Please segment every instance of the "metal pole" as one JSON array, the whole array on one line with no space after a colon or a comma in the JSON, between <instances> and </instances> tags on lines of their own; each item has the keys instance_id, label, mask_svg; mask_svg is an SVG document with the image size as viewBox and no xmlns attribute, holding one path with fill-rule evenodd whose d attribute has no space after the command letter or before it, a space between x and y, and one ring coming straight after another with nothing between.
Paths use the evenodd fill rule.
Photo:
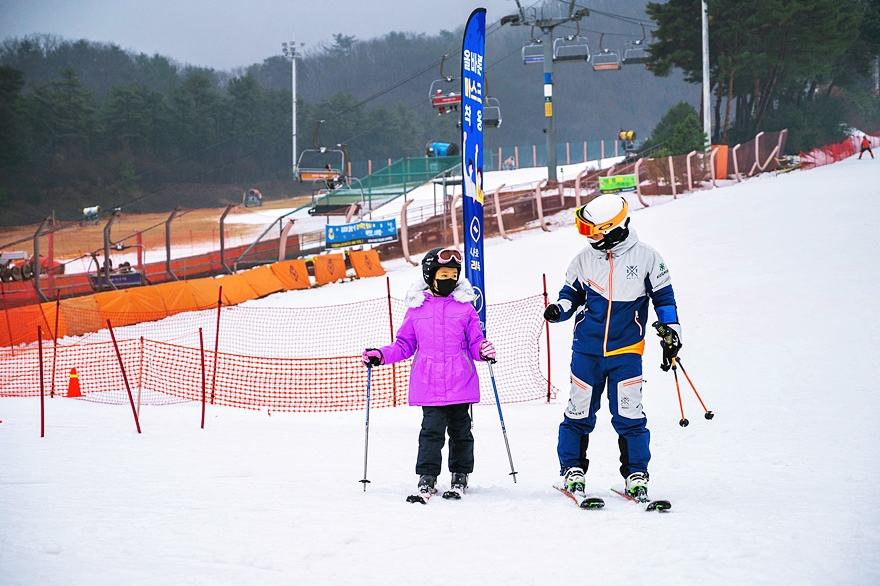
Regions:
<instances>
[{"instance_id":1,"label":"metal pole","mask_svg":"<svg viewBox=\"0 0 880 586\"><path fill-rule=\"evenodd\" d=\"M46 218L40 225L34 235L34 245L33 243L34 253L32 267L33 273L34 287L38 296L42 302L47 302L50 300L42 293L40 282L40 272L41 268L40 255L40 246L39 239L45 227L52 218ZM47 273L53 269L47 261Z\"/></svg>"},{"instance_id":2,"label":"metal pole","mask_svg":"<svg viewBox=\"0 0 880 586\"><path fill-rule=\"evenodd\" d=\"M553 115L552 93L553 89L553 26L542 29L544 87L544 102L545 116L547 125L546 132L547 162L548 178L549 182L556 182L557 176L556 131Z\"/></svg>"},{"instance_id":3,"label":"metal pole","mask_svg":"<svg viewBox=\"0 0 880 586\"><path fill-rule=\"evenodd\" d=\"M219 221L220 229L220 259L221 267L226 270L230 275L234 272L227 266L225 256L225 220L230 211L236 206L233 205L229 205L221 216Z\"/></svg>"},{"instance_id":4,"label":"metal pole","mask_svg":"<svg viewBox=\"0 0 880 586\"><path fill-rule=\"evenodd\" d=\"M116 288L110 280L110 271L111 273L109 254L109 249L110 229L117 217L119 211L114 211L104 228L103 234L104 240L104 277L110 288L115 290ZM100 270L99 273L99 291L103 290L100 277Z\"/></svg>"},{"instance_id":5,"label":"metal pole","mask_svg":"<svg viewBox=\"0 0 880 586\"><path fill-rule=\"evenodd\" d=\"M293 174L296 175L297 171L297 147L296 112L296 60L297 54L294 41L291 39L290 47L291 51L292 73L292 158Z\"/></svg>"},{"instance_id":6,"label":"metal pole","mask_svg":"<svg viewBox=\"0 0 880 586\"><path fill-rule=\"evenodd\" d=\"M703 79L702 90L703 114L703 130L710 144L712 139L711 118L711 111L709 54L708 9L706 0L702 0L701 5L702 41L702 75Z\"/></svg>"},{"instance_id":7,"label":"metal pole","mask_svg":"<svg viewBox=\"0 0 880 586\"><path fill-rule=\"evenodd\" d=\"M44 373L43 362L42 339L42 335L41 326L37 326L39 356L39 367L40 389L40 410L41 414L40 433L41 438L44 437L45 420L44 395L45 395L44 388Z\"/></svg>"},{"instance_id":8,"label":"metal pole","mask_svg":"<svg viewBox=\"0 0 880 586\"><path fill-rule=\"evenodd\" d=\"M172 270L171 255L171 237L170 233L171 227L171 223L178 214L180 208L176 208L170 215L166 221L165 225L166 247L166 273L171 276L174 281L178 281L179 280Z\"/></svg>"}]
</instances>

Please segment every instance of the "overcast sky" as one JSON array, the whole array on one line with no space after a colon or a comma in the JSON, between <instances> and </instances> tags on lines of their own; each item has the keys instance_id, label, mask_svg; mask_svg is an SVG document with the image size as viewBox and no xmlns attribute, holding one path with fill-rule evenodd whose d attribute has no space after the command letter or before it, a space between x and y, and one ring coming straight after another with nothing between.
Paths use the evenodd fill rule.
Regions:
<instances>
[{"instance_id":1,"label":"overcast sky","mask_svg":"<svg viewBox=\"0 0 880 586\"><path fill-rule=\"evenodd\" d=\"M297 43L304 42L306 50L323 42L332 43L332 34L341 33L367 39L395 31L437 34L441 29L452 30L464 23L473 9L481 5L488 10L487 21L492 22L517 9L514 0L157 0L135 1L123 0L0 0L0 38L19 37L34 33L52 33L68 38L115 43L125 49L151 54L158 53L189 64L225 69L257 63L268 57L281 53L281 43L295 37ZM526 0L524 6L533 2Z\"/></svg>"}]
</instances>

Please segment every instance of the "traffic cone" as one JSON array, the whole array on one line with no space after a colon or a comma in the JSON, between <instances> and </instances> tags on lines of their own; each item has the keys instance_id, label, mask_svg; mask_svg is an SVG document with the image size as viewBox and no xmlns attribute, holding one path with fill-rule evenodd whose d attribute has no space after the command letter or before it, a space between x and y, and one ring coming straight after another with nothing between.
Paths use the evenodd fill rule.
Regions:
<instances>
[{"instance_id":1,"label":"traffic cone","mask_svg":"<svg viewBox=\"0 0 880 586\"><path fill-rule=\"evenodd\" d=\"M76 368L72 368L70 374L69 384L67 394L67 398L77 398L82 396L80 389L79 377L76 371Z\"/></svg>"}]
</instances>

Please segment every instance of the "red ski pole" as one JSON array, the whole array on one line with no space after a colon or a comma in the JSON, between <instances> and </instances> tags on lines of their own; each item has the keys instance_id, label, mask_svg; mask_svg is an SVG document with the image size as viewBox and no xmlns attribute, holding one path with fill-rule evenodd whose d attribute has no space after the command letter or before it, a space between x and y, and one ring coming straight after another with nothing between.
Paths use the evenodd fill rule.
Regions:
<instances>
[{"instance_id":1,"label":"red ski pole","mask_svg":"<svg viewBox=\"0 0 880 586\"><path fill-rule=\"evenodd\" d=\"M683 366L678 359L678 364L681 368L683 372L699 401L705 412L704 417L708 420L712 420L714 417L714 413L707 409L705 405Z\"/></svg>"},{"instance_id":2,"label":"red ski pole","mask_svg":"<svg viewBox=\"0 0 880 586\"><path fill-rule=\"evenodd\" d=\"M688 426L689 422L685 417L683 409L683 405L680 392L679 379L678 381L677 372L676 360L674 357L672 360L672 369L675 379L676 386L680 408L681 414L680 426L684 427Z\"/></svg>"}]
</instances>

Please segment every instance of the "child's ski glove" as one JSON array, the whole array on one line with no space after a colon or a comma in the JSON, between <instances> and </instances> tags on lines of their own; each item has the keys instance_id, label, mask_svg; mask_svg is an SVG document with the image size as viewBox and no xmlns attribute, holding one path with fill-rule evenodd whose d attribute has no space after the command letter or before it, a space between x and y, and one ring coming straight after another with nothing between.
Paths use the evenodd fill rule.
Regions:
<instances>
[{"instance_id":1,"label":"child's ski glove","mask_svg":"<svg viewBox=\"0 0 880 586\"><path fill-rule=\"evenodd\" d=\"M384 358L382 352L377 349L369 348L363 351L362 357L362 361L365 367L369 367L376 366L384 364Z\"/></svg>"},{"instance_id":2,"label":"child's ski glove","mask_svg":"<svg viewBox=\"0 0 880 586\"><path fill-rule=\"evenodd\" d=\"M480 350L480 357L485 361L494 363L496 358L496 351L492 343L488 340L484 340L481 345Z\"/></svg>"}]
</instances>

